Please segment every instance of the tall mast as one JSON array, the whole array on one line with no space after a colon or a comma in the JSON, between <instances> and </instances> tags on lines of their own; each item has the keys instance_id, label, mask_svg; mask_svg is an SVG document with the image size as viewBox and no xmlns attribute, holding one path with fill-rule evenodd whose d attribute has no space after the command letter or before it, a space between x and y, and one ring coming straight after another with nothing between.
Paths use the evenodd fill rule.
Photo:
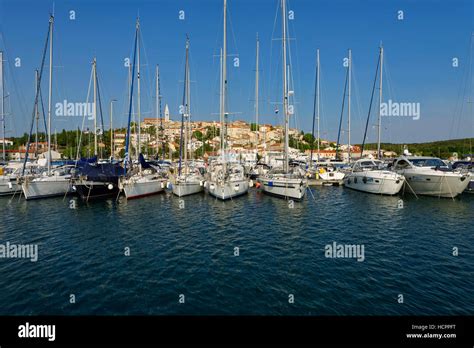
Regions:
<instances>
[{"instance_id":1,"label":"tall mast","mask_svg":"<svg viewBox=\"0 0 474 348\"><path fill-rule=\"evenodd\" d=\"M315 92L313 102L313 107L312 130L311 134L314 139L314 131L317 112L317 105L318 99L317 101L318 89L318 77L319 49L317 50L316 67L315 88ZM311 144L310 153L310 165L312 169L313 167L313 160L314 140Z\"/></svg>"},{"instance_id":2,"label":"tall mast","mask_svg":"<svg viewBox=\"0 0 474 348\"><path fill-rule=\"evenodd\" d=\"M222 94L221 117L221 135L223 163L224 174L227 170L226 165L226 141L225 137L226 133L225 127L226 119L226 103L227 81L227 71L226 67L227 61L227 6L227 0L224 0L223 15L223 40L222 63Z\"/></svg>"},{"instance_id":3,"label":"tall mast","mask_svg":"<svg viewBox=\"0 0 474 348\"><path fill-rule=\"evenodd\" d=\"M110 102L110 129L111 147L111 158L113 158L114 154L114 141L113 122L113 103L117 100L113 99Z\"/></svg>"},{"instance_id":4,"label":"tall mast","mask_svg":"<svg viewBox=\"0 0 474 348\"><path fill-rule=\"evenodd\" d=\"M220 113L219 111L220 119L220 133L221 153L223 163L225 161L224 156L224 121L223 100L223 51L221 47L220 52L220 94L219 92L220 100Z\"/></svg>"},{"instance_id":5,"label":"tall mast","mask_svg":"<svg viewBox=\"0 0 474 348\"><path fill-rule=\"evenodd\" d=\"M94 129L94 156L98 155L97 147L98 149L97 138L97 85L96 64L96 59L94 56L93 63L93 103L94 105L93 109Z\"/></svg>"},{"instance_id":6,"label":"tall mast","mask_svg":"<svg viewBox=\"0 0 474 348\"><path fill-rule=\"evenodd\" d=\"M289 163L288 153L289 139L289 127L288 102L287 69L287 47L286 18L286 0L282 0L282 31L283 61L282 65L283 73L283 108L285 119L285 133L284 156L284 171L288 173Z\"/></svg>"},{"instance_id":7,"label":"tall mast","mask_svg":"<svg viewBox=\"0 0 474 348\"><path fill-rule=\"evenodd\" d=\"M48 102L48 158L48 175L52 174L51 173L51 162L52 158L51 153L51 123L52 101L52 86L53 64L53 30L54 18L52 14L49 21L50 23L50 41L49 74L49 79Z\"/></svg>"},{"instance_id":8,"label":"tall mast","mask_svg":"<svg viewBox=\"0 0 474 348\"><path fill-rule=\"evenodd\" d=\"M39 156L38 155L38 144L39 140L38 136L39 126L39 106L37 101L35 104L35 114L36 122L35 141L35 157ZM35 71L35 92L36 94L39 90L39 73L37 68Z\"/></svg>"},{"instance_id":9,"label":"tall mast","mask_svg":"<svg viewBox=\"0 0 474 348\"><path fill-rule=\"evenodd\" d=\"M189 48L190 46L189 39L187 36L186 47L186 67L185 67L187 72L186 74L187 78L186 83L186 110L188 125L189 135L188 140L186 144L186 151L188 151L188 142L192 143L192 135L191 112L191 103L190 92L191 94L190 85L191 77L190 77L189 54ZM193 158L192 151L190 153L190 159L192 159ZM186 165L187 167L187 163L186 161Z\"/></svg>"},{"instance_id":10,"label":"tall mast","mask_svg":"<svg viewBox=\"0 0 474 348\"><path fill-rule=\"evenodd\" d=\"M317 158L318 163L320 159L320 58L319 54L320 52L318 48L317 50L317 80L316 82L317 86L316 90L317 108Z\"/></svg>"},{"instance_id":11,"label":"tall mast","mask_svg":"<svg viewBox=\"0 0 474 348\"><path fill-rule=\"evenodd\" d=\"M159 112L160 122L160 131L162 146L162 152L163 160L165 160L165 140L164 135L163 118L161 104L162 97L160 87L159 66L157 66L157 89L158 103L157 107Z\"/></svg>"},{"instance_id":12,"label":"tall mast","mask_svg":"<svg viewBox=\"0 0 474 348\"><path fill-rule=\"evenodd\" d=\"M140 91L140 27L139 18L137 18L137 22L136 24L138 36L137 41L137 105L138 127L138 144L137 157L141 151L141 112Z\"/></svg>"},{"instance_id":13,"label":"tall mast","mask_svg":"<svg viewBox=\"0 0 474 348\"><path fill-rule=\"evenodd\" d=\"M382 99L383 93L382 95L383 75L383 47L381 44L380 49L380 71L379 92L379 103L378 124L378 133L377 154L377 159L381 159L381 152L380 154L381 148L381 111Z\"/></svg>"},{"instance_id":14,"label":"tall mast","mask_svg":"<svg viewBox=\"0 0 474 348\"><path fill-rule=\"evenodd\" d=\"M136 28L134 44L134 49L133 60L132 71L129 76L130 76L129 104L128 118L127 131L125 146L124 172L127 173L127 168L128 162L132 159L129 152L130 138L130 132L132 115L133 103L133 94L134 78L132 78L135 73L135 65L137 49L138 33L138 24Z\"/></svg>"},{"instance_id":15,"label":"tall mast","mask_svg":"<svg viewBox=\"0 0 474 348\"><path fill-rule=\"evenodd\" d=\"M2 128L3 156L3 160L5 163L6 158L5 139L5 124L4 103L4 80L3 59L3 53L4 52L0 51L0 102L0 113L2 124Z\"/></svg>"},{"instance_id":16,"label":"tall mast","mask_svg":"<svg viewBox=\"0 0 474 348\"><path fill-rule=\"evenodd\" d=\"M349 49L348 54L348 84L348 161L351 162L351 68L352 64L351 49Z\"/></svg>"},{"instance_id":17,"label":"tall mast","mask_svg":"<svg viewBox=\"0 0 474 348\"><path fill-rule=\"evenodd\" d=\"M159 67L160 66L156 65L156 84L155 93L156 103L155 107L156 119L156 132L155 137L156 141L157 153L157 157L159 152L158 139L159 132L158 121L160 116L159 109Z\"/></svg>"},{"instance_id":18,"label":"tall mast","mask_svg":"<svg viewBox=\"0 0 474 348\"><path fill-rule=\"evenodd\" d=\"M189 93L188 89L189 71L188 66L189 44L189 40L187 37L186 42L186 47L185 70L184 93L185 98L183 107L184 117L184 162L186 168L187 166L188 157L189 125Z\"/></svg>"},{"instance_id":19,"label":"tall mast","mask_svg":"<svg viewBox=\"0 0 474 348\"><path fill-rule=\"evenodd\" d=\"M256 46L256 63L255 84L255 108L256 130L256 136L257 140L256 149L258 153L259 135L259 40L258 35L257 33Z\"/></svg>"}]
</instances>

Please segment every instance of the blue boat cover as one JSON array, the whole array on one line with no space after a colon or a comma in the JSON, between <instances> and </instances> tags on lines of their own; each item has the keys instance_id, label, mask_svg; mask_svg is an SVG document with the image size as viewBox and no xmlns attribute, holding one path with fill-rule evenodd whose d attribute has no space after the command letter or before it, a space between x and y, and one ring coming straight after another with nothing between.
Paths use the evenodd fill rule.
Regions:
<instances>
[{"instance_id":1,"label":"blue boat cover","mask_svg":"<svg viewBox=\"0 0 474 348\"><path fill-rule=\"evenodd\" d=\"M95 181L112 181L117 180L119 176L125 175L124 168L117 163L86 163L79 171L79 175L87 176L88 180Z\"/></svg>"},{"instance_id":2,"label":"blue boat cover","mask_svg":"<svg viewBox=\"0 0 474 348\"><path fill-rule=\"evenodd\" d=\"M145 161L144 157L140 152L139 157L139 161L141 165L142 169L146 169L151 168L150 164Z\"/></svg>"}]
</instances>

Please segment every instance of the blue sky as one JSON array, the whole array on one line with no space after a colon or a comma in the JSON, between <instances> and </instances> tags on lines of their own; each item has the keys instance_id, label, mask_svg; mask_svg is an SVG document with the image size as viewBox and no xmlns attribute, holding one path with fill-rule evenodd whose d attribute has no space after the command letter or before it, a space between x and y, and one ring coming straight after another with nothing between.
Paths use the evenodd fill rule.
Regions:
<instances>
[{"instance_id":1,"label":"blue sky","mask_svg":"<svg viewBox=\"0 0 474 348\"><path fill-rule=\"evenodd\" d=\"M382 141L411 142L474 136L474 115L468 110L466 85L469 73L470 36L474 29L474 2L467 0L442 1L434 0L354 0L290 0L287 9L294 11L294 20L290 22L292 72L296 102L296 114L291 124L307 131L311 130L316 48L321 50L321 86L322 102L321 129L323 138L336 139L342 97L345 69L342 64L348 48L352 49L354 74L352 96L352 143L361 142L378 54L378 45L382 41L385 49L384 100L421 103L421 117L417 121L407 117L387 117L383 119ZM192 109L195 120L217 120L219 53L222 37L222 0L150 0L142 1L120 0L65 0L54 2L55 20L54 102L84 102L86 98L92 58L96 56L107 125L109 99L116 98L114 124L124 126L126 122L127 69L123 65L124 57L131 57L136 16L140 15L144 49L142 53L142 117L154 117L154 71L156 64L160 65L163 102L169 104L172 118L176 119L181 98L186 34L190 35L191 45ZM253 120L253 106L256 32L260 37L261 122L282 123L281 112L275 115L273 102L281 101L280 34L279 0L228 0L230 23L228 34L229 54L238 54L240 65L237 69L229 64L229 111L234 112L233 119ZM48 16L53 7L53 1L37 0L0 0L0 49L6 53L6 85L8 97L7 136L28 131L34 99L34 69L39 66L48 24ZM83 121L78 117L53 117L53 130L77 128ZM375 141L375 119L372 118L369 141ZM185 21L178 19L179 10L185 10ZM76 20L69 20L69 10L75 10ZM21 57L21 67L14 67L15 57ZM454 69L451 61L456 56L460 65ZM404 20L397 20L398 10L404 11ZM42 92L47 96L47 77Z\"/></svg>"}]
</instances>

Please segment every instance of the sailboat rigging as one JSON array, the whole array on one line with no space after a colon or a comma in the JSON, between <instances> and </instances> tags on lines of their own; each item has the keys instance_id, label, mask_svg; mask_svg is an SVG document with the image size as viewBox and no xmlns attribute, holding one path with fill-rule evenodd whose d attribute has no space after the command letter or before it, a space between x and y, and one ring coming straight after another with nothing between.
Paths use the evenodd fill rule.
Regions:
<instances>
[{"instance_id":1,"label":"sailboat rigging","mask_svg":"<svg viewBox=\"0 0 474 348\"><path fill-rule=\"evenodd\" d=\"M221 152L219 161L211 164L209 175L209 179L206 183L206 188L209 194L221 200L225 200L246 194L249 188L249 183L244 174L244 167L239 163L228 163L227 142L226 136L227 114L227 86L228 82L227 77L227 0L223 0L223 46L221 50L221 55L220 101L220 146Z\"/></svg>"},{"instance_id":2,"label":"sailboat rigging","mask_svg":"<svg viewBox=\"0 0 474 348\"><path fill-rule=\"evenodd\" d=\"M172 186L173 195L174 194L180 197L202 192L203 190L204 179L199 169L195 166L194 162L189 161L187 155L190 144L192 145L191 111L190 84L190 77L189 56L190 42L187 36L186 43L185 78L184 83L183 99L181 107L182 115L181 123L180 152L180 156L178 164L178 172L174 179ZM184 153L184 160L183 157L183 151Z\"/></svg>"},{"instance_id":3,"label":"sailboat rigging","mask_svg":"<svg viewBox=\"0 0 474 348\"><path fill-rule=\"evenodd\" d=\"M280 198L300 200L304 197L307 187L307 180L302 170L298 167L290 167L289 162L289 118L290 114L289 105L289 94L288 73L289 65L287 65L287 23L286 0L281 0L282 32L282 64L283 86L282 96L283 106L283 112L285 120L284 149L284 158L283 167L277 167L273 168L266 174L259 178L263 192Z\"/></svg>"}]
</instances>

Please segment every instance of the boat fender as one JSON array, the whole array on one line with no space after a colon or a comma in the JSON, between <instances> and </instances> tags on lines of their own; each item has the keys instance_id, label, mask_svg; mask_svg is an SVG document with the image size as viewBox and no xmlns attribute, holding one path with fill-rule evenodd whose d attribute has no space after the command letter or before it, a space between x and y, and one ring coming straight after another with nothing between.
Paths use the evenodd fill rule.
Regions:
<instances>
[{"instance_id":1,"label":"boat fender","mask_svg":"<svg viewBox=\"0 0 474 348\"><path fill-rule=\"evenodd\" d=\"M249 187L253 187L253 180L249 180Z\"/></svg>"},{"instance_id":2,"label":"boat fender","mask_svg":"<svg viewBox=\"0 0 474 348\"><path fill-rule=\"evenodd\" d=\"M258 181L255 185L255 186L257 189L261 187L260 181L259 183Z\"/></svg>"},{"instance_id":3,"label":"boat fender","mask_svg":"<svg viewBox=\"0 0 474 348\"><path fill-rule=\"evenodd\" d=\"M113 184L110 184L107 186L109 190L112 190L113 188Z\"/></svg>"},{"instance_id":4,"label":"boat fender","mask_svg":"<svg viewBox=\"0 0 474 348\"><path fill-rule=\"evenodd\" d=\"M8 185L9 189L12 189L12 183L10 182L8 182Z\"/></svg>"},{"instance_id":5,"label":"boat fender","mask_svg":"<svg viewBox=\"0 0 474 348\"><path fill-rule=\"evenodd\" d=\"M239 189L239 185L235 185L234 187L234 191L236 191L236 193Z\"/></svg>"},{"instance_id":6,"label":"boat fender","mask_svg":"<svg viewBox=\"0 0 474 348\"><path fill-rule=\"evenodd\" d=\"M163 182L161 182L161 188L164 189L165 187L165 183Z\"/></svg>"},{"instance_id":7,"label":"boat fender","mask_svg":"<svg viewBox=\"0 0 474 348\"><path fill-rule=\"evenodd\" d=\"M203 187L205 186L205 183L202 181L200 181L200 186Z\"/></svg>"},{"instance_id":8,"label":"boat fender","mask_svg":"<svg viewBox=\"0 0 474 348\"><path fill-rule=\"evenodd\" d=\"M216 185L211 184L210 187L211 190L214 190L215 186Z\"/></svg>"},{"instance_id":9,"label":"boat fender","mask_svg":"<svg viewBox=\"0 0 474 348\"><path fill-rule=\"evenodd\" d=\"M171 185L171 183L169 182L166 183L166 188L169 189L170 189Z\"/></svg>"}]
</instances>

